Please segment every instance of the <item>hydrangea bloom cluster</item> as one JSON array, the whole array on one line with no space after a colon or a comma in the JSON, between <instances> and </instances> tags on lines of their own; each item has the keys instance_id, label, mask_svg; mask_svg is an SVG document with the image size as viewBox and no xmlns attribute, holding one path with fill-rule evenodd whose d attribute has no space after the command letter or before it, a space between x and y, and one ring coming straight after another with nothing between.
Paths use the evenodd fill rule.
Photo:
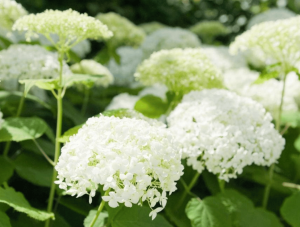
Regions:
<instances>
[{"instance_id":1,"label":"hydrangea bloom cluster","mask_svg":"<svg viewBox=\"0 0 300 227\"><path fill-rule=\"evenodd\" d=\"M50 52L46 50L42 47L37 45L33 45L15 44L17 45L12 45L6 50L0 51L0 80L11 79L13 78L18 79L46 79L55 78L59 76L59 63L57 59L57 53ZM71 72L67 64L64 64L63 71L63 75L70 75Z\"/></svg>"},{"instance_id":2,"label":"hydrangea bloom cluster","mask_svg":"<svg viewBox=\"0 0 300 227\"><path fill-rule=\"evenodd\" d=\"M121 16L118 14L111 12L109 13L104 13L106 14L101 13L96 16L96 18L100 20L103 23L107 25L109 29L113 32L114 36L108 41L109 45L110 45L115 48L122 46L139 46L143 41L145 37L145 35L144 31L139 28L126 18Z\"/></svg>"},{"instance_id":3,"label":"hydrangea bloom cluster","mask_svg":"<svg viewBox=\"0 0 300 227\"><path fill-rule=\"evenodd\" d=\"M13 30L26 31L27 40L30 40L31 37L36 37L40 34L44 35L48 39L54 43L51 37L51 34L55 34L59 36L59 41L55 44L60 48L69 48L73 45L81 41L89 38L92 39L97 39L101 38L108 39L113 35L111 31L108 30L107 26L103 24L98 20L85 14L81 14L73 10L69 9L64 11L54 10L46 10L45 12L36 14L31 14L23 17L17 20L13 27Z\"/></svg>"},{"instance_id":4,"label":"hydrangea bloom cluster","mask_svg":"<svg viewBox=\"0 0 300 227\"><path fill-rule=\"evenodd\" d=\"M164 28L158 30L147 36L141 46L144 55L144 59L148 58L152 53L158 51L163 50L167 50L175 48L195 48L200 46L200 41L196 35L189 31L181 28Z\"/></svg>"},{"instance_id":5,"label":"hydrangea bloom cluster","mask_svg":"<svg viewBox=\"0 0 300 227\"><path fill-rule=\"evenodd\" d=\"M240 95L249 97L257 101L262 104L267 111L275 118L278 116L279 107L281 98L281 94L283 87L283 82L275 79L271 79L261 84L253 84L259 76L259 73L245 68L245 69L232 70L225 73L224 76L224 85L229 89L239 94ZM283 101L283 105L282 108L283 112L296 112L298 109L297 101L300 97L300 82L297 75L293 71L287 75L286 82L286 89Z\"/></svg>"},{"instance_id":6,"label":"hydrangea bloom cluster","mask_svg":"<svg viewBox=\"0 0 300 227\"><path fill-rule=\"evenodd\" d=\"M136 49L131 47L127 47L123 46L125 47L119 47L116 51L117 53L120 57L120 62L119 64L113 59L110 60L107 66L108 68L114 76L115 79L113 83L119 86L127 86L132 87L136 85L137 83L133 75L136 70L137 66L142 62L143 58L143 53L140 49Z\"/></svg>"},{"instance_id":7,"label":"hydrangea bloom cluster","mask_svg":"<svg viewBox=\"0 0 300 227\"><path fill-rule=\"evenodd\" d=\"M255 25L263 22L280 20L283 19L287 19L295 16L297 15L293 12L285 8L273 8L266 11L264 12L256 15L252 17L249 21L247 25L247 29L249 29Z\"/></svg>"},{"instance_id":8,"label":"hydrangea bloom cluster","mask_svg":"<svg viewBox=\"0 0 300 227\"><path fill-rule=\"evenodd\" d=\"M182 49L176 48L171 50L164 50L154 53L138 67L137 71L134 76L142 83L145 85L152 85L156 83L160 83L166 85L169 90L181 94L187 93L193 90L199 90L207 88L218 88L222 87L222 78L220 72L214 66L201 49L190 49L192 48Z\"/></svg>"},{"instance_id":9,"label":"hydrangea bloom cluster","mask_svg":"<svg viewBox=\"0 0 300 227\"><path fill-rule=\"evenodd\" d=\"M13 0L0 0L0 27L7 30L11 30L12 27L14 22L21 17L28 14L27 13L27 12L20 4Z\"/></svg>"},{"instance_id":10,"label":"hydrangea bloom cluster","mask_svg":"<svg viewBox=\"0 0 300 227\"><path fill-rule=\"evenodd\" d=\"M264 58L266 64L270 64L278 62L282 64L282 68L287 72L292 70L297 64L300 60L300 31L299 27L300 21L300 16L289 19L274 21L265 22L254 26L249 30L237 37L230 47L230 51L233 53L237 53L239 50L243 51L250 50L254 50L254 53L260 53L260 58Z\"/></svg>"},{"instance_id":11,"label":"hydrangea bloom cluster","mask_svg":"<svg viewBox=\"0 0 300 227\"><path fill-rule=\"evenodd\" d=\"M155 219L156 212L165 207L167 200L167 193L170 194L176 190L176 182L183 173L183 167L180 162L181 156L172 143L172 136L164 127L153 126L143 120L125 118L107 117L102 115L99 117L91 117L87 122L64 146L56 168L58 172L58 179L55 183L72 195L81 196L88 193L91 201L99 185L103 185L103 191L110 190L109 195L101 198L108 203L110 207L117 207L120 203L124 203L126 207L130 207L134 204L141 204L142 201L147 201L152 210L158 203L161 207L153 210L150 214Z\"/></svg>"},{"instance_id":12,"label":"hydrangea bloom cluster","mask_svg":"<svg viewBox=\"0 0 300 227\"><path fill-rule=\"evenodd\" d=\"M148 35L158 30L166 27L167 26L158 22L154 21L155 22L144 23L139 25L140 28Z\"/></svg>"},{"instance_id":13,"label":"hydrangea bloom cluster","mask_svg":"<svg viewBox=\"0 0 300 227\"><path fill-rule=\"evenodd\" d=\"M274 126L271 122L272 118L270 114L266 112L262 105L251 99L246 97L241 97L234 93L226 90L210 89L212 90L194 91L184 96L183 101L174 110L167 119L170 129L174 134L181 147L183 158L187 158L187 163L200 173L205 168L212 173L217 174L219 178L227 181L231 178L235 178L237 175L242 173L244 167L252 164L269 166L278 159L284 147L285 141L279 133L275 130Z\"/></svg>"},{"instance_id":14,"label":"hydrangea bloom cluster","mask_svg":"<svg viewBox=\"0 0 300 227\"><path fill-rule=\"evenodd\" d=\"M217 36L225 35L228 34L229 31L228 30L221 22L217 21L204 21L196 24L191 27L190 30L191 31L199 36L204 43L211 44Z\"/></svg>"},{"instance_id":15,"label":"hydrangea bloom cluster","mask_svg":"<svg viewBox=\"0 0 300 227\"><path fill-rule=\"evenodd\" d=\"M214 65L218 67L221 71L225 72L228 70L236 68L240 68L247 67L247 63L245 58L240 54L235 56L230 55L229 50L229 48L225 46L204 46L203 45L202 50L204 52Z\"/></svg>"},{"instance_id":16,"label":"hydrangea bloom cluster","mask_svg":"<svg viewBox=\"0 0 300 227\"><path fill-rule=\"evenodd\" d=\"M70 69L71 69L73 73L78 74L96 75L100 75L104 76L100 78L95 82L95 85L100 86L106 87L111 84L112 84L114 79L112 75L108 69L99 63L93 60L83 60L79 63L75 63L77 64L72 65Z\"/></svg>"}]
</instances>

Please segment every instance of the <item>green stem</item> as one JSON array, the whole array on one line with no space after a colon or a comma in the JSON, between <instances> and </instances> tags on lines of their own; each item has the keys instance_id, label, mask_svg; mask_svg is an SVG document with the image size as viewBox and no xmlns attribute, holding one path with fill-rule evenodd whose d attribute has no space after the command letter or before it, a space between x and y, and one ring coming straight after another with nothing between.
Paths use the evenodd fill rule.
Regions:
<instances>
[{"instance_id":1,"label":"green stem","mask_svg":"<svg viewBox=\"0 0 300 227\"><path fill-rule=\"evenodd\" d=\"M91 223L89 227L93 227L96 222L96 221L98 218L98 217L103 209L105 204L105 200L104 202L103 198L100 204L96 214ZM104 196L107 196L109 193L110 189L109 189L105 192Z\"/></svg>"},{"instance_id":2,"label":"green stem","mask_svg":"<svg viewBox=\"0 0 300 227\"><path fill-rule=\"evenodd\" d=\"M85 93L84 95L83 106L82 104L81 114L84 116L86 112L87 106L88 104L90 91L89 88L86 87L84 93Z\"/></svg>"},{"instance_id":3,"label":"green stem","mask_svg":"<svg viewBox=\"0 0 300 227\"><path fill-rule=\"evenodd\" d=\"M60 74L59 72L60 80L60 88L58 89L57 96L57 119L56 132L55 149L54 162L54 166L56 166L58 159L60 155L60 145L59 138L61 137L62 125L62 116L63 112L62 99L62 87L61 89L62 81L63 60L64 53L59 51L59 55L58 59L60 64ZM51 212L52 211L53 203L55 192L55 185L54 181L55 181L57 177L57 173L54 167L53 170L52 180L49 197L48 201L47 212ZM45 227L49 227L50 223L50 219L47 219L45 223Z\"/></svg>"},{"instance_id":4,"label":"green stem","mask_svg":"<svg viewBox=\"0 0 300 227\"><path fill-rule=\"evenodd\" d=\"M221 193L222 192L224 192L225 186L225 181L218 178L218 181Z\"/></svg>"},{"instance_id":5,"label":"green stem","mask_svg":"<svg viewBox=\"0 0 300 227\"><path fill-rule=\"evenodd\" d=\"M178 209L181 206L185 199L188 193L189 195L190 193L190 192L193 187L196 183L200 175L201 174L197 171L190 183L187 187L183 187L185 188L185 190L182 195L178 204L177 207Z\"/></svg>"},{"instance_id":6,"label":"green stem","mask_svg":"<svg viewBox=\"0 0 300 227\"><path fill-rule=\"evenodd\" d=\"M21 114L23 107L25 99L25 93L24 91L23 95L20 100L18 107L17 114L16 113L15 117L19 117ZM11 141L10 141L6 143L3 154L5 156L3 157L7 157L11 144Z\"/></svg>"},{"instance_id":7,"label":"green stem","mask_svg":"<svg viewBox=\"0 0 300 227\"><path fill-rule=\"evenodd\" d=\"M269 177L264 193L262 206L266 209L268 202L270 191L272 183L273 176L275 165L276 164L272 164L270 167L269 171L268 173ZM282 90L280 103L278 113L277 118L275 122L277 131L280 132L281 118L282 109L284 101L285 90L286 84L286 80L287 72L284 71L283 86Z\"/></svg>"}]
</instances>

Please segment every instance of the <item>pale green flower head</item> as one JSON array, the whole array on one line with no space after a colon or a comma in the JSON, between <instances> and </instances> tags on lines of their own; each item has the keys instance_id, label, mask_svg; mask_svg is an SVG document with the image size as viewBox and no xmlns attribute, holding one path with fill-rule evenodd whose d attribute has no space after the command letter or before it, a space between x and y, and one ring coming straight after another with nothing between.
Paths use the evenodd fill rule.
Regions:
<instances>
[{"instance_id":1,"label":"pale green flower head","mask_svg":"<svg viewBox=\"0 0 300 227\"><path fill-rule=\"evenodd\" d=\"M100 78L99 79L99 80L95 82L96 85L106 87L112 83L113 83L114 79L113 76L107 68L99 63L93 60L83 60L79 63L77 63L71 66L70 68L73 73L78 74L97 75L101 75L104 77Z\"/></svg>"},{"instance_id":2,"label":"pale green flower head","mask_svg":"<svg viewBox=\"0 0 300 227\"><path fill-rule=\"evenodd\" d=\"M12 27L14 22L21 17L25 15L27 15L27 11L23 8L21 4L19 4L13 0L0 0L0 27L9 30L11 30Z\"/></svg>"},{"instance_id":3,"label":"pale green flower head","mask_svg":"<svg viewBox=\"0 0 300 227\"><path fill-rule=\"evenodd\" d=\"M79 42L89 38L90 39L101 39L99 38L107 39L113 36L111 31L102 23L94 18L89 16L86 14L81 14L76 11L70 9L65 11L53 10L47 10L42 13L35 14L31 14L23 17L16 21L13 27L13 30L26 31L26 37L29 42L31 37L37 37L39 33L43 35L53 43L58 50L68 50ZM51 34L55 34L59 36L59 41L55 43L50 36Z\"/></svg>"},{"instance_id":4,"label":"pale green flower head","mask_svg":"<svg viewBox=\"0 0 300 227\"><path fill-rule=\"evenodd\" d=\"M169 50L164 50L154 53L138 67L137 71L134 76L144 85L152 85L156 83L165 84L169 90L179 94L184 94L194 90L201 90L207 88L221 88L223 85L222 77L220 72L211 62L201 49L193 49L189 48L185 49L176 48Z\"/></svg>"},{"instance_id":5,"label":"pale green flower head","mask_svg":"<svg viewBox=\"0 0 300 227\"><path fill-rule=\"evenodd\" d=\"M240 51L251 51L255 59L256 52L259 59L264 59L265 65L277 63L281 63L281 66L285 72L293 71L297 64L300 60L300 15L289 19L274 21L265 22L254 26L249 30L245 32L236 38L234 42L230 46L230 52L234 54Z\"/></svg>"},{"instance_id":6,"label":"pale green flower head","mask_svg":"<svg viewBox=\"0 0 300 227\"><path fill-rule=\"evenodd\" d=\"M212 43L217 36L225 35L228 34L229 31L221 22L217 21L203 21L194 25L190 28L190 32L191 31L199 36L204 43L208 43L208 44Z\"/></svg>"},{"instance_id":7,"label":"pale green flower head","mask_svg":"<svg viewBox=\"0 0 300 227\"><path fill-rule=\"evenodd\" d=\"M158 22L154 21L155 22L144 23L139 25L140 28L148 35L160 29L167 27L167 26Z\"/></svg>"},{"instance_id":8,"label":"pale green flower head","mask_svg":"<svg viewBox=\"0 0 300 227\"><path fill-rule=\"evenodd\" d=\"M145 35L144 31L139 28L126 18L121 16L118 14L111 12L109 13L100 13L95 17L108 26L108 28L112 31L114 35L113 38L108 41L109 45L110 45L114 48L116 48L122 46L139 46L143 41L145 37Z\"/></svg>"}]
</instances>

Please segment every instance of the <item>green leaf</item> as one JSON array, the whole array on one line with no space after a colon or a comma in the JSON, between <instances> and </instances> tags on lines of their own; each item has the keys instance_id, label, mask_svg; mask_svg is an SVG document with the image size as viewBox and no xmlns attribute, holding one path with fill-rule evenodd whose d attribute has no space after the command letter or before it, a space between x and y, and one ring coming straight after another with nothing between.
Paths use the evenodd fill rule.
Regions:
<instances>
[{"instance_id":1,"label":"green leaf","mask_svg":"<svg viewBox=\"0 0 300 227\"><path fill-rule=\"evenodd\" d=\"M63 77L62 86L63 86L69 87L75 84L84 84L89 87L92 87L96 81L102 78L104 76L102 75L96 75L78 74L74 74L70 76Z\"/></svg>"},{"instance_id":2,"label":"green leaf","mask_svg":"<svg viewBox=\"0 0 300 227\"><path fill-rule=\"evenodd\" d=\"M44 227L45 224L42 222L31 218L26 215L27 214L19 214L17 218L18 219L11 219L11 221L12 227Z\"/></svg>"},{"instance_id":3,"label":"green leaf","mask_svg":"<svg viewBox=\"0 0 300 227\"><path fill-rule=\"evenodd\" d=\"M156 218L152 221L149 215L151 211L149 207L140 206L136 205L134 205L130 208L128 208L124 206L115 208L111 208L108 206L106 206L109 214L109 222L111 223L112 227L145 227L172 227L172 225L168 223L162 215L158 214Z\"/></svg>"},{"instance_id":4,"label":"green leaf","mask_svg":"<svg viewBox=\"0 0 300 227\"><path fill-rule=\"evenodd\" d=\"M92 206L88 203L87 202L84 198L77 198L70 196L65 196L60 199L60 204L75 212L84 216L87 216L89 212L92 208Z\"/></svg>"},{"instance_id":5,"label":"green leaf","mask_svg":"<svg viewBox=\"0 0 300 227\"><path fill-rule=\"evenodd\" d=\"M0 226L5 227L11 227L11 226L9 218L5 213L0 211Z\"/></svg>"},{"instance_id":6,"label":"green leaf","mask_svg":"<svg viewBox=\"0 0 300 227\"><path fill-rule=\"evenodd\" d=\"M2 156L0 156L0 185L2 185L2 183L7 181L13 174L14 170L14 166L13 165L10 161L10 160Z\"/></svg>"},{"instance_id":7,"label":"green leaf","mask_svg":"<svg viewBox=\"0 0 300 227\"><path fill-rule=\"evenodd\" d=\"M45 90L49 90L58 89L59 87L59 79L57 78L55 79L33 79L19 80L20 83L25 85L24 90L25 96L26 96L32 87L35 86L39 87L41 89Z\"/></svg>"},{"instance_id":8,"label":"green leaf","mask_svg":"<svg viewBox=\"0 0 300 227\"><path fill-rule=\"evenodd\" d=\"M59 142L64 143L68 142L69 141L69 137L73 135L77 134L78 130L84 125L82 124L77 126L76 126L68 130L59 138Z\"/></svg>"},{"instance_id":9,"label":"green leaf","mask_svg":"<svg viewBox=\"0 0 300 227\"><path fill-rule=\"evenodd\" d=\"M52 180L53 167L46 161L44 157L32 153L28 153L22 152L15 160L14 162L16 171L19 176L24 179L36 185L47 187L50 187Z\"/></svg>"},{"instance_id":10,"label":"green leaf","mask_svg":"<svg viewBox=\"0 0 300 227\"><path fill-rule=\"evenodd\" d=\"M230 215L225 206L221 203L219 199L214 197L206 197L205 199L201 201L201 200L195 198L191 199L187 205L186 210L187 215L188 217L191 221L193 227L231 227L232 225Z\"/></svg>"},{"instance_id":11,"label":"green leaf","mask_svg":"<svg viewBox=\"0 0 300 227\"><path fill-rule=\"evenodd\" d=\"M277 63L267 66L259 76L257 80L253 83L256 84L261 84L268 80L273 78L277 78L279 76L279 72L281 64L282 63Z\"/></svg>"},{"instance_id":12,"label":"green leaf","mask_svg":"<svg viewBox=\"0 0 300 227\"><path fill-rule=\"evenodd\" d=\"M37 138L36 141L47 155L54 156L54 153L55 147L53 143L41 138ZM25 140L27 141L22 141L21 144L22 148L29 151L33 151L35 154L42 155L42 153L41 152L33 141L34 140Z\"/></svg>"},{"instance_id":13,"label":"green leaf","mask_svg":"<svg viewBox=\"0 0 300 227\"><path fill-rule=\"evenodd\" d=\"M11 41L7 39L2 36L0 36L0 47L1 45L2 49L5 49L9 47L12 43Z\"/></svg>"},{"instance_id":14,"label":"green leaf","mask_svg":"<svg viewBox=\"0 0 300 227\"><path fill-rule=\"evenodd\" d=\"M249 223L251 223L251 227L253 226L258 227L283 227L276 215L262 208L256 208L253 213L249 216Z\"/></svg>"},{"instance_id":15,"label":"green leaf","mask_svg":"<svg viewBox=\"0 0 300 227\"><path fill-rule=\"evenodd\" d=\"M30 205L21 192L17 192L12 188L5 188L7 189L0 188L0 202L3 203L7 204L15 209L16 211L20 212L25 213L31 217L32 218L42 221L44 221L50 218L54 219L54 215L53 213L49 213L41 210L36 209L30 206Z\"/></svg>"},{"instance_id":16,"label":"green leaf","mask_svg":"<svg viewBox=\"0 0 300 227\"><path fill-rule=\"evenodd\" d=\"M83 117L78 110L74 107L72 103L67 100L64 100L63 105L63 114L74 122L75 125L79 125L84 123L86 122L86 118Z\"/></svg>"},{"instance_id":17,"label":"green leaf","mask_svg":"<svg viewBox=\"0 0 300 227\"><path fill-rule=\"evenodd\" d=\"M157 118L159 117L166 112L168 108L168 104L165 102L160 98L153 95L147 95L145 96L144 96L136 102L134 109L139 112L148 117L153 118Z\"/></svg>"},{"instance_id":18,"label":"green leaf","mask_svg":"<svg viewBox=\"0 0 300 227\"><path fill-rule=\"evenodd\" d=\"M95 57L94 60L104 65L109 62L110 58L111 58L109 50L106 46L102 49L100 49L102 50L98 52Z\"/></svg>"},{"instance_id":19,"label":"green leaf","mask_svg":"<svg viewBox=\"0 0 300 227\"><path fill-rule=\"evenodd\" d=\"M298 191L284 200L284 202L280 210L280 212L282 216L291 226L295 227L299 227L300 225L300 191Z\"/></svg>"},{"instance_id":20,"label":"green leaf","mask_svg":"<svg viewBox=\"0 0 300 227\"><path fill-rule=\"evenodd\" d=\"M289 127L295 128L299 126L300 126L300 112L283 112L281 116L281 124L288 124L291 126Z\"/></svg>"},{"instance_id":21,"label":"green leaf","mask_svg":"<svg viewBox=\"0 0 300 227\"><path fill-rule=\"evenodd\" d=\"M300 135L299 135L294 142L294 146L296 149L296 150L300 152Z\"/></svg>"},{"instance_id":22,"label":"green leaf","mask_svg":"<svg viewBox=\"0 0 300 227\"><path fill-rule=\"evenodd\" d=\"M94 225L95 226L100 227L104 226L105 222L106 221L104 220L108 218L108 213L106 211L102 211L104 212L101 212L96 221ZM97 212L97 210L91 210L86 218L85 217L84 223L84 227L89 227L95 216Z\"/></svg>"},{"instance_id":23,"label":"green leaf","mask_svg":"<svg viewBox=\"0 0 300 227\"><path fill-rule=\"evenodd\" d=\"M6 118L0 130L0 142L9 141L14 141L19 142L25 140L34 139L39 137L43 135L47 129L48 127L44 120L41 119L37 117L23 118L25 117L16 118L12 117L10 118Z\"/></svg>"}]
</instances>

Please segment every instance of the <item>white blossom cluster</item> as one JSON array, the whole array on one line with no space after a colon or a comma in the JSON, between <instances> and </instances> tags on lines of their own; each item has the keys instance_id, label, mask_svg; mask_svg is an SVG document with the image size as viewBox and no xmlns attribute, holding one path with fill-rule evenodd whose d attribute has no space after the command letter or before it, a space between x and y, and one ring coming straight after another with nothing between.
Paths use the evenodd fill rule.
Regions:
<instances>
[{"instance_id":1,"label":"white blossom cluster","mask_svg":"<svg viewBox=\"0 0 300 227\"><path fill-rule=\"evenodd\" d=\"M272 79L268 80L261 84L256 84L254 83L259 76L259 72L252 71L246 68L242 69L243 68L234 70L227 71L224 75L224 84L228 89L237 93L240 95L249 97L257 101L262 104L267 111L276 119L278 115L279 108L283 86L283 81ZM283 101L282 112L294 112L298 111L298 106L297 101L300 97L300 82L297 75L293 71L287 75L286 82L286 87L284 96Z\"/></svg>"},{"instance_id":2,"label":"white blossom cluster","mask_svg":"<svg viewBox=\"0 0 300 227\"><path fill-rule=\"evenodd\" d=\"M217 174L219 178L227 181L231 178L236 178L237 174L241 174L245 166L253 164L269 166L278 159L284 147L285 141L279 133L274 128L271 115L265 111L262 105L251 99L246 97L242 97L232 92L224 90L212 89L210 90L194 91L184 96L182 102L174 110L167 119L169 128L173 133L181 148L183 157L187 159L187 164L191 166L201 174L204 168L213 173Z\"/></svg>"},{"instance_id":3,"label":"white blossom cluster","mask_svg":"<svg viewBox=\"0 0 300 227\"><path fill-rule=\"evenodd\" d=\"M14 0L0 0L0 27L7 30L11 30L12 27L14 22L21 17L27 14L27 12L23 7L22 5L18 3Z\"/></svg>"},{"instance_id":4,"label":"white blossom cluster","mask_svg":"<svg viewBox=\"0 0 300 227\"><path fill-rule=\"evenodd\" d=\"M83 60L71 66L70 69L71 69L73 73L77 74L96 75L100 75L104 77L99 78L95 83L96 86L101 86L106 87L113 83L114 78L113 77L113 76L107 68L99 63L93 60Z\"/></svg>"},{"instance_id":5,"label":"white blossom cluster","mask_svg":"<svg viewBox=\"0 0 300 227\"><path fill-rule=\"evenodd\" d=\"M145 23L139 25L140 28L148 35L149 35L154 32L160 29L167 27L167 26L161 23L154 21L153 22Z\"/></svg>"},{"instance_id":6,"label":"white blossom cluster","mask_svg":"<svg viewBox=\"0 0 300 227\"><path fill-rule=\"evenodd\" d=\"M190 48L182 49L177 48L169 50L162 50L151 55L149 59L143 61L139 66L134 76L143 84L147 86L159 83L166 85L169 90L180 94L184 94L194 90L201 90L207 88L221 88L223 85L222 76L220 72L210 61L200 48L194 49Z\"/></svg>"},{"instance_id":7,"label":"white blossom cluster","mask_svg":"<svg viewBox=\"0 0 300 227\"><path fill-rule=\"evenodd\" d=\"M249 21L247 25L247 29L249 29L255 25L263 22L280 20L283 19L287 19L295 16L297 15L293 12L285 8L271 8L271 9L256 15L252 17Z\"/></svg>"},{"instance_id":8,"label":"white blossom cluster","mask_svg":"<svg viewBox=\"0 0 300 227\"><path fill-rule=\"evenodd\" d=\"M70 9L65 11L53 10L47 10L41 13L27 15L17 20L13 26L13 30L26 31L26 37L29 42L32 37L38 37L38 34L41 34L54 43L51 37L51 34L56 34L59 38L59 42L55 43L58 49L68 50L73 45L88 38L93 39L101 39L99 38L107 39L113 36L112 32L103 24L98 20L85 14L81 14L76 11Z\"/></svg>"},{"instance_id":9,"label":"white blossom cluster","mask_svg":"<svg viewBox=\"0 0 300 227\"><path fill-rule=\"evenodd\" d=\"M151 54L157 51L163 50L167 50L175 48L195 48L200 46L200 41L196 35L189 31L181 28L170 28L166 27L168 28L163 28L156 31L147 36L141 46L144 55L144 59L148 58Z\"/></svg>"},{"instance_id":10,"label":"white blossom cluster","mask_svg":"<svg viewBox=\"0 0 300 227\"><path fill-rule=\"evenodd\" d=\"M57 59L57 53L50 52L46 50L42 47L38 45L33 45L15 44L17 45L12 45L6 50L0 51L0 80L11 79L48 79L55 78L59 76L59 63ZM64 64L63 71L64 76L72 74L67 64Z\"/></svg>"},{"instance_id":11,"label":"white blossom cluster","mask_svg":"<svg viewBox=\"0 0 300 227\"><path fill-rule=\"evenodd\" d=\"M134 204L141 204L142 201L147 201L152 211L150 214L154 219L157 212L161 210L165 207L167 200L167 193L170 194L176 190L176 182L183 173L183 167L181 164L181 156L174 145L171 134L164 127L153 126L143 120L125 118L107 117L102 115L99 117L91 117L87 122L63 147L58 163L55 168L58 172L58 179L55 183L72 195L81 196L88 193L91 201L99 185L103 185L103 191L110 190L109 195L101 198L108 203L110 207L117 207L120 203L124 203L126 207L130 207ZM158 203L161 207L155 209L154 208Z\"/></svg>"},{"instance_id":12,"label":"white blossom cluster","mask_svg":"<svg viewBox=\"0 0 300 227\"><path fill-rule=\"evenodd\" d=\"M164 101L168 100L167 99L166 94L167 90L166 86L159 84L155 84L155 85L148 87L145 88L138 93L138 95L131 95L127 93L122 93L114 97L106 108L106 110L121 109L121 108L130 109L134 109L136 102L141 98L147 95L153 95L160 98Z\"/></svg>"},{"instance_id":13,"label":"white blossom cluster","mask_svg":"<svg viewBox=\"0 0 300 227\"><path fill-rule=\"evenodd\" d=\"M133 75L136 70L137 66L142 62L143 58L143 53L140 49L136 49L131 47L127 47L123 46L125 47L119 47L116 51L117 53L120 57L120 62L119 64L113 59L110 60L107 66L108 68L114 76L115 80L114 79L114 84L120 86L127 86L131 87L136 85L137 83Z\"/></svg>"},{"instance_id":14,"label":"white blossom cluster","mask_svg":"<svg viewBox=\"0 0 300 227\"><path fill-rule=\"evenodd\" d=\"M118 14L113 12L108 12L110 13L100 13L95 17L98 19L103 23L107 25L110 31L111 30L112 31L114 35L108 42L111 47L116 48L122 46L139 46L143 41L145 37L145 35L144 31L131 22L131 21L124 17Z\"/></svg>"},{"instance_id":15,"label":"white blossom cluster","mask_svg":"<svg viewBox=\"0 0 300 227\"><path fill-rule=\"evenodd\" d=\"M207 56L215 66L219 68L222 72L226 72L228 70L238 68L242 68L247 67L247 63L245 58L240 54L234 56L229 54L229 48L225 46L210 46L206 45L208 46L202 46L202 49L203 53L207 55Z\"/></svg>"},{"instance_id":16,"label":"white blossom cluster","mask_svg":"<svg viewBox=\"0 0 300 227\"><path fill-rule=\"evenodd\" d=\"M300 58L300 16L299 16L288 19L265 22L254 26L249 30L245 32L236 38L234 42L230 45L230 49L231 53L236 53L240 50L241 51L252 51L252 57L255 58L255 54L258 54L258 58L264 60L265 65L277 63L281 63L281 68L286 72L292 71L299 64Z\"/></svg>"}]
</instances>

